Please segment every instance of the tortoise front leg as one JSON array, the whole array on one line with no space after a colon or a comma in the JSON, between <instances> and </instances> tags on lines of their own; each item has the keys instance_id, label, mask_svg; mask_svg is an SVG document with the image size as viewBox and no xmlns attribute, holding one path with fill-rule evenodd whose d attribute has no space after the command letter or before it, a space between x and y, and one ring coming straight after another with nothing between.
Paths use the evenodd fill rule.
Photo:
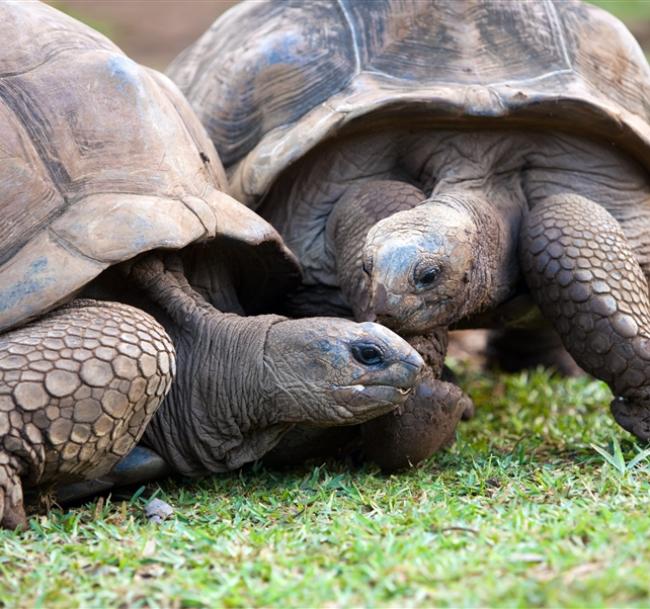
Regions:
<instances>
[{"instance_id":1,"label":"tortoise front leg","mask_svg":"<svg viewBox=\"0 0 650 609\"><path fill-rule=\"evenodd\" d=\"M453 443L457 426L461 418L466 419L473 415L474 407L470 398L455 384L440 379L444 377L443 365L447 349L448 333L447 328L439 328L427 336L412 337L409 341L426 362L414 391L402 407L361 425L362 446L364 454L386 471L393 471L413 466Z\"/></svg>"},{"instance_id":2,"label":"tortoise front leg","mask_svg":"<svg viewBox=\"0 0 650 609\"><path fill-rule=\"evenodd\" d=\"M165 331L153 318L139 310L125 305L92 301L75 302L27 326L0 336L0 525L10 529L26 523L22 502L22 484L37 486L97 477L105 474L134 447L170 387L174 369L174 349Z\"/></svg>"},{"instance_id":3,"label":"tortoise front leg","mask_svg":"<svg viewBox=\"0 0 650 609\"><path fill-rule=\"evenodd\" d=\"M521 265L531 292L542 312L554 325L569 352L583 369L608 383L616 396L611 405L612 413L620 425L643 441L650 440L650 306L647 281L618 223L604 208L582 196L567 194L550 197L535 206L525 219L522 227L520 249Z\"/></svg>"}]
</instances>

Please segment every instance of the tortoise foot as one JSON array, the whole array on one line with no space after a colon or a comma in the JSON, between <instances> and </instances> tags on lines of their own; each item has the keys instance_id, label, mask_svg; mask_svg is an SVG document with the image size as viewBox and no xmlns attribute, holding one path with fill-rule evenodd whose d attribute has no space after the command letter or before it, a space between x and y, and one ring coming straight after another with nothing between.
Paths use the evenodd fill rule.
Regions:
<instances>
[{"instance_id":1,"label":"tortoise foot","mask_svg":"<svg viewBox=\"0 0 650 609\"><path fill-rule=\"evenodd\" d=\"M615 218L605 209L593 201L577 195L568 194L551 197L537 204L524 220L520 248L522 268L532 294L544 315L552 321L568 350L578 364L591 374L607 382L617 398L611 404L612 414L621 426L643 441L650 440L650 403L648 399L650 372L650 303L647 280L633 249Z\"/></svg>"},{"instance_id":2,"label":"tortoise foot","mask_svg":"<svg viewBox=\"0 0 650 609\"><path fill-rule=\"evenodd\" d=\"M623 397L616 397L611 403L610 407L615 420L627 431L637 437L641 441L646 442L650 442L650 404L637 402Z\"/></svg>"},{"instance_id":3,"label":"tortoise foot","mask_svg":"<svg viewBox=\"0 0 650 609\"><path fill-rule=\"evenodd\" d=\"M160 455L151 449L141 446L136 446L133 450L122 459L111 472L110 477L115 486L122 486L142 483L160 478L171 473L171 469Z\"/></svg>"},{"instance_id":4,"label":"tortoise foot","mask_svg":"<svg viewBox=\"0 0 650 609\"><path fill-rule=\"evenodd\" d=\"M457 385L437 380L429 380L419 384L415 393L402 408L370 421L362 426L362 445L365 456L376 463L385 471L395 471L415 466L441 449L451 446L455 439L456 426L463 415L473 407L471 401Z\"/></svg>"},{"instance_id":5,"label":"tortoise foot","mask_svg":"<svg viewBox=\"0 0 650 609\"><path fill-rule=\"evenodd\" d=\"M0 528L12 530L27 528L27 520L24 507L22 483L16 469L12 463L12 458L3 452L0 452Z\"/></svg>"}]
</instances>

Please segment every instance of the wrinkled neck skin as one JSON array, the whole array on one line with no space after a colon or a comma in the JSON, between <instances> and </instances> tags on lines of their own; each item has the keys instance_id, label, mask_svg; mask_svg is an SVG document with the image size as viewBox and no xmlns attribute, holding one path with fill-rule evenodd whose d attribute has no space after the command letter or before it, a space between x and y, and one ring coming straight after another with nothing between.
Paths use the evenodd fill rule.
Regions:
<instances>
[{"instance_id":1,"label":"wrinkled neck skin","mask_svg":"<svg viewBox=\"0 0 650 609\"><path fill-rule=\"evenodd\" d=\"M523 207L521 201L508 190L490 189L489 194L486 193L485 184L466 183L461 185L439 184L430 198L423 206L423 210L430 210L430 214L444 216L448 209L465 213L471 219L470 246L474 256L465 281L465 302L451 323L498 305L507 300L515 291L519 273L516 250L517 246L517 238Z\"/></svg>"},{"instance_id":2,"label":"wrinkled neck skin","mask_svg":"<svg viewBox=\"0 0 650 609\"><path fill-rule=\"evenodd\" d=\"M273 448L291 425L281 421L281 414L272 408L274 400L264 389L264 338L275 320L273 316L254 317L246 318L231 314L196 315L183 327L173 325L167 328L175 345L177 353L177 374L170 392L145 432L145 442L160 453L178 472L188 475L230 471L258 458Z\"/></svg>"},{"instance_id":3,"label":"wrinkled neck skin","mask_svg":"<svg viewBox=\"0 0 650 609\"><path fill-rule=\"evenodd\" d=\"M360 205L356 199L354 189L339 200L330 215L326 229L326 252L333 259L340 288L346 303L352 310L356 320L360 321L368 319L370 287L368 279L362 269L363 248L366 236L371 227L376 223L377 210L370 209L365 205Z\"/></svg>"},{"instance_id":4,"label":"wrinkled neck skin","mask_svg":"<svg viewBox=\"0 0 650 609\"><path fill-rule=\"evenodd\" d=\"M412 156L407 162L413 171L422 176L429 176L433 183L427 206L435 213L444 214L447 208L464 212L471 221L471 247L474 253L467 289L466 302L454 321L500 304L514 292L519 276L516 251L521 218L528 206L522 186L521 168L531 143L502 132L441 132L426 153L427 148L418 142L414 143ZM423 133L421 140L426 141L428 136Z\"/></svg>"},{"instance_id":5,"label":"wrinkled neck skin","mask_svg":"<svg viewBox=\"0 0 650 609\"><path fill-rule=\"evenodd\" d=\"M285 318L274 316L243 317L217 310L187 284L179 267L174 271L158 269L148 277L137 276L136 280L148 293L156 305L152 311L163 324L174 342L177 354L177 373L170 392L154 416L145 433L143 442L153 448L176 470L185 475L200 475L205 473L230 471L260 457L273 447L291 426L274 406L276 401L272 389L265 385L264 355L266 338L272 326Z\"/></svg>"},{"instance_id":6,"label":"wrinkled neck skin","mask_svg":"<svg viewBox=\"0 0 650 609\"><path fill-rule=\"evenodd\" d=\"M333 260L343 297L353 311L355 318L359 319L358 313L368 306L368 295L369 287L368 282L360 271L362 262L362 244L368 231L375 221L365 208L355 204L354 197L348 195L343 196L334 207L328 219L326 228L325 247L326 254Z\"/></svg>"}]
</instances>

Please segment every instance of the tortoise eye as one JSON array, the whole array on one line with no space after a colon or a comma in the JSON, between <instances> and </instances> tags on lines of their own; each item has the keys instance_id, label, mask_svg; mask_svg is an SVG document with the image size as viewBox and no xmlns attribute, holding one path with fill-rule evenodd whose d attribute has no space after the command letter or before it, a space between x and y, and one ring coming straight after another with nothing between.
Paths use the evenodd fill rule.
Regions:
<instances>
[{"instance_id":1,"label":"tortoise eye","mask_svg":"<svg viewBox=\"0 0 650 609\"><path fill-rule=\"evenodd\" d=\"M416 268L414 275L414 280L416 287L424 289L432 287L436 282L441 272L440 266L427 266L423 268Z\"/></svg>"},{"instance_id":2,"label":"tortoise eye","mask_svg":"<svg viewBox=\"0 0 650 609\"><path fill-rule=\"evenodd\" d=\"M384 361L384 357L382 351L377 346L366 343L352 345L352 353L354 358L361 364L370 366L382 364Z\"/></svg>"}]
</instances>

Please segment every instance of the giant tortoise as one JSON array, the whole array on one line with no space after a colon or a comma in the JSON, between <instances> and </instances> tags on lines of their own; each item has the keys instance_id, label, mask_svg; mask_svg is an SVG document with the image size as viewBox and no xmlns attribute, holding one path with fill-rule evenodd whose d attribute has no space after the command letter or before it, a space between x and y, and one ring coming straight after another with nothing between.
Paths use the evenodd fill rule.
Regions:
<instances>
[{"instance_id":1,"label":"giant tortoise","mask_svg":"<svg viewBox=\"0 0 650 609\"><path fill-rule=\"evenodd\" d=\"M626 28L607 12L577 0L526 2L388 0L340 2L253 2L234 7L172 65L170 73L187 96L223 157L236 195L272 222L301 262L308 288L300 296L307 311L318 298L340 302L339 287L351 308L404 334L425 332L435 327L495 320L516 324L532 319L534 302L581 367L608 383L616 396L611 406L617 422L643 440L650 439L650 322L647 277L650 272L650 105L650 71L642 51ZM533 298L525 307L513 304L520 293Z\"/></svg>"},{"instance_id":2,"label":"giant tortoise","mask_svg":"<svg viewBox=\"0 0 650 609\"><path fill-rule=\"evenodd\" d=\"M104 37L50 7L38 3L6 2L0 4L0 39L7 41L0 59L0 357L0 525L12 528L25 523L22 486L34 487L102 476L133 448L147 427L145 442L178 471L189 475L233 469L266 453L293 424L344 425L365 421L401 405L413 386L423 361L409 345L383 326L323 318L295 320L264 313L297 276L297 264L271 226L226 194L224 169L207 136L178 90L166 77L132 62ZM103 300L77 299L90 293Z\"/></svg>"}]
</instances>

